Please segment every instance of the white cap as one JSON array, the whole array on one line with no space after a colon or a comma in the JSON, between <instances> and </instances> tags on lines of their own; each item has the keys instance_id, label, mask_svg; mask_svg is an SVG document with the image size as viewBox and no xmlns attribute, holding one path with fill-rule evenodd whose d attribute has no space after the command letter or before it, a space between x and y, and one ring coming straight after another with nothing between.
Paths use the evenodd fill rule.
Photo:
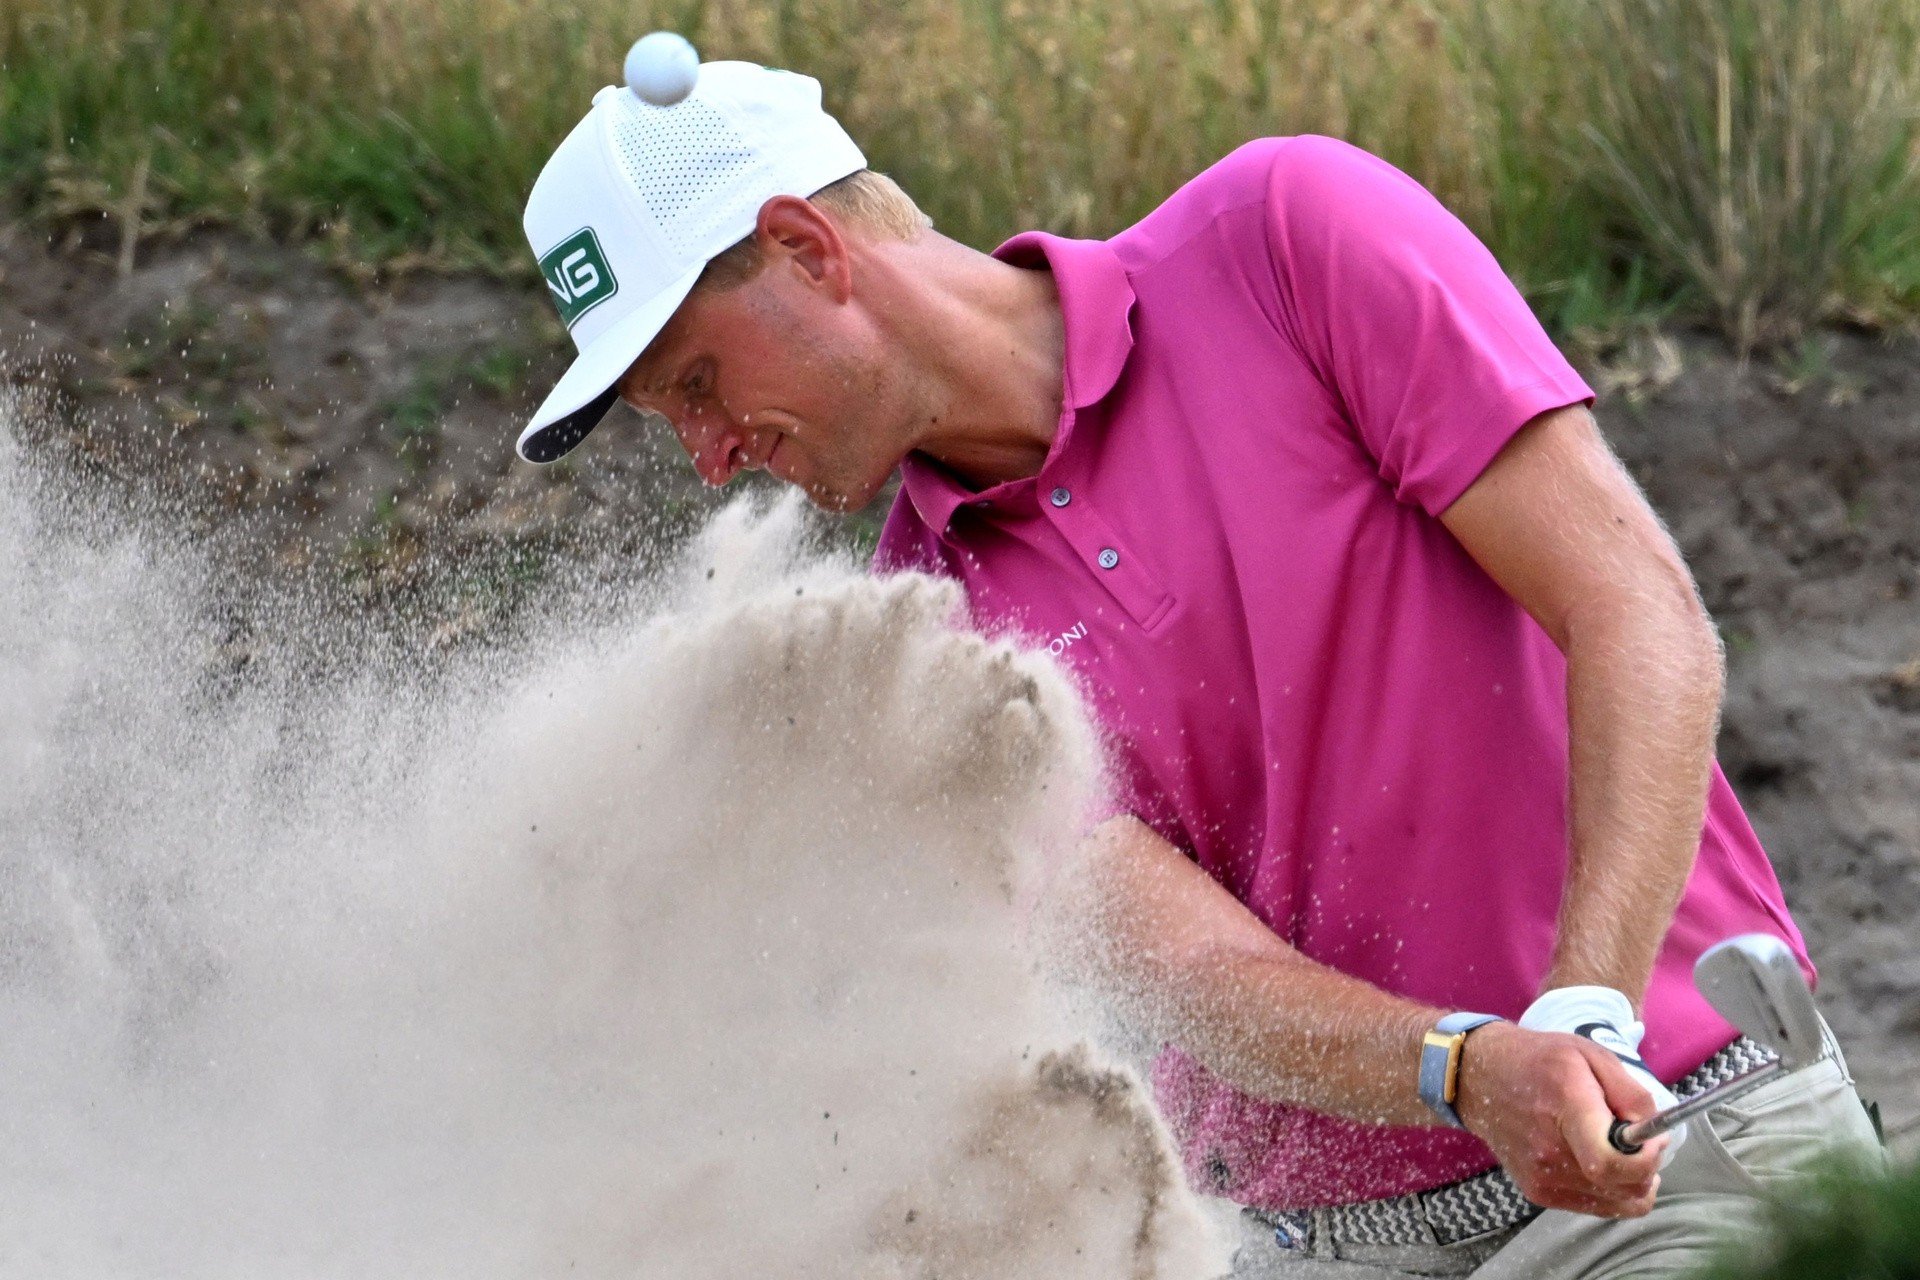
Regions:
<instances>
[{"instance_id":1,"label":"white cap","mask_svg":"<svg viewBox=\"0 0 1920 1280\"><path fill-rule=\"evenodd\" d=\"M804 197L866 166L865 157L840 125L821 108L821 84L811 77L738 60L702 63L693 93L673 106L652 106L624 87L603 87L586 116L558 146L533 185L523 224L549 290L580 352L519 437L518 453L531 462L551 462L567 453L597 425L618 396L614 385L672 316L711 259L752 232L762 203L780 193Z\"/></svg>"}]
</instances>

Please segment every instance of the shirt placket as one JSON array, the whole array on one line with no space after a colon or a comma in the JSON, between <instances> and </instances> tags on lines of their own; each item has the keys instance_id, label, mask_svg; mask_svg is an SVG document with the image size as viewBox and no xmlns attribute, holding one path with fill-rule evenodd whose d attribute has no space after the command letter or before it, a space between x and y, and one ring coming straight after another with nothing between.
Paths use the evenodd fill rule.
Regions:
<instances>
[{"instance_id":1,"label":"shirt placket","mask_svg":"<svg viewBox=\"0 0 1920 1280\"><path fill-rule=\"evenodd\" d=\"M1097 580L1142 629L1150 629L1162 619L1173 604L1173 596L1150 571L1135 551L1111 526L1087 490L1065 475L1043 478L1038 491L1040 509Z\"/></svg>"}]
</instances>

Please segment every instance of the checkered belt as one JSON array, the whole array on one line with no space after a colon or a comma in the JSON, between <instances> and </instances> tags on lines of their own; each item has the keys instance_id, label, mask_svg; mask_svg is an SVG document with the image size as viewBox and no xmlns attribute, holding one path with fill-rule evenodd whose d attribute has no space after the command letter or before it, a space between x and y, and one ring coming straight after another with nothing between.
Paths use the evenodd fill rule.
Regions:
<instances>
[{"instance_id":1,"label":"checkered belt","mask_svg":"<svg viewBox=\"0 0 1920 1280\"><path fill-rule=\"evenodd\" d=\"M1482 1174L1420 1192L1314 1210L1286 1211L1250 1208L1245 1212L1274 1229L1278 1243L1287 1248L1309 1248L1321 1231L1334 1242L1379 1245L1446 1245L1493 1232L1527 1221L1542 1211L1526 1199L1503 1169L1497 1167ZM1773 1060L1774 1055L1743 1035L1671 1087L1677 1098L1688 1098Z\"/></svg>"}]
</instances>

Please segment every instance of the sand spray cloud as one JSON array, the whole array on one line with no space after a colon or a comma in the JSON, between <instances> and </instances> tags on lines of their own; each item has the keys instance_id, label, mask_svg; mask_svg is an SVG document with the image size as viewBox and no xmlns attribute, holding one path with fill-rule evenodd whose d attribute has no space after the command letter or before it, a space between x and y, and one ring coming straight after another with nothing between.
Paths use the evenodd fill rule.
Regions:
<instances>
[{"instance_id":1,"label":"sand spray cloud","mask_svg":"<svg viewBox=\"0 0 1920 1280\"><path fill-rule=\"evenodd\" d=\"M353 662L367 620L242 597L258 635L334 655L323 673L262 659L237 674L213 661L225 632L208 563L30 464L0 410L0 1139L0 1276L908 1277L1199 1280L1225 1268L1132 1075L1110 1068L1036 976L1013 907L1041 858L1070 838L1098 774L1080 704L1049 660L964 633L954 587L915 576L878 581L806 546L798 508L732 506L613 622L568 623L561 607L512 653L445 659L430 677L391 660Z\"/></svg>"}]
</instances>

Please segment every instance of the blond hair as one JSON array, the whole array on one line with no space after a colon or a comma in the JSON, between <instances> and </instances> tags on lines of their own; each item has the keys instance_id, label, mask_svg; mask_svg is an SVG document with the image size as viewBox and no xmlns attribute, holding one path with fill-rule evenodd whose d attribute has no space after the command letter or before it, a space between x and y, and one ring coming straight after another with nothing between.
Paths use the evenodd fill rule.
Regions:
<instances>
[{"instance_id":1,"label":"blond hair","mask_svg":"<svg viewBox=\"0 0 1920 1280\"><path fill-rule=\"evenodd\" d=\"M932 227L932 221L897 183L883 173L862 168L824 187L808 197L809 201L832 215L840 223L873 236L902 240L912 240L921 229ZM758 272L763 260L752 233L709 260L696 287L724 290L746 282Z\"/></svg>"}]
</instances>

